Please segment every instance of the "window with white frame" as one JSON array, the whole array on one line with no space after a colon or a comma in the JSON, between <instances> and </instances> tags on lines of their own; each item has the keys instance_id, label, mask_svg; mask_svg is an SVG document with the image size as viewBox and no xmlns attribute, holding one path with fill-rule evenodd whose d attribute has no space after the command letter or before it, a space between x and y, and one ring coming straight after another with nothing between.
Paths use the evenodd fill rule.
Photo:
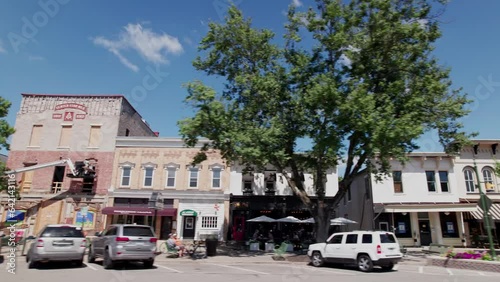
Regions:
<instances>
[{"instance_id":1,"label":"window with white frame","mask_svg":"<svg viewBox=\"0 0 500 282\"><path fill-rule=\"evenodd\" d=\"M220 168L212 168L212 188L221 188L221 173L222 169Z\"/></svg>"},{"instance_id":2,"label":"window with white frame","mask_svg":"<svg viewBox=\"0 0 500 282\"><path fill-rule=\"evenodd\" d=\"M217 221L218 217L216 216L203 216L202 219L202 224L201 228L217 228Z\"/></svg>"},{"instance_id":3,"label":"window with white frame","mask_svg":"<svg viewBox=\"0 0 500 282\"><path fill-rule=\"evenodd\" d=\"M196 188L198 187L198 183L199 169L198 167L190 167L189 170L189 188Z\"/></svg>"},{"instance_id":4,"label":"window with white frame","mask_svg":"<svg viewBox=\"0 0 500 282\"><path fill-rule=\"evenodd\" d=\"M428 191L431 192L436 192L435 173L434 171L425 171L426 175Z\"/></svg>"},{"instance_id":5,"label":"window with white frame","mask_svg":"<svg viewBox=\"0 0 500 282\"><path fill-rule=\"evenodd\" d=\"M144 167L144 179L143 186L146 187L152 187L153 185L154 167Z\"/></svg>"},{"instance_id":6,"label":"window with white frame","mask_svg":"<svg viewBox=\"0 0 500 282\"><path fill-rule=\"evenodd\" d=\"M463 171L465 180L466 190L467 192L471 193L475 192L475 184L473 175L473 171L471 168L467 168Z\"/></svg>"},{"instance_id":7,"label":"window with white frame","mask_svg":"<svg viewBox=\"0 0 500 282\"><path fill-rule=\"evenodd\" d=\"M168 167L167 170L167 176L166 183L166 187L175 187L175 183L176 173L177 169L174 167Z\"/></svg>"},{"instance_id":8,"label":"window with white frame","mask_svg":"<svg viewBox=\"0 0 500 282\"><path fill-rule=\"evenodd\" d=\"M439 171L439 177L441 192L449 192L449 188L448 173L447 171Z\"/></svg>"},{"instance_id":9,"label":"window with white frame","mask_svg":"<svg viewBox=\"0 0 500 282\"><path fill-rule=\"evenodd\" d=\"M393 171L393 180L394 192L397 193L403 193L402 176L402 171Z\"/></svg>"},{"instance_id":10,"label":"window with white frame","mask_svg":"<svg viewBox=\"0 0 500 282\"><path fill-rule=\"evenodd\" d=\"M494 191L494 187L493 173L491 168L487 167L484 167L482 171L483 176L483 180L485 184L486 191Z\"/></svg>"},{"instance_id":11,"label":"window with white frame","mask_svg":"<svg viewBox=\"0 0 500 282\"><path fill-rule=\"evenodd\" d=\"M128 166L124 166L123 168L122 166L122 172L120 186L124 187L128 187L130 186L131 178L132 167Z\"/></svg>"}]
</instances>

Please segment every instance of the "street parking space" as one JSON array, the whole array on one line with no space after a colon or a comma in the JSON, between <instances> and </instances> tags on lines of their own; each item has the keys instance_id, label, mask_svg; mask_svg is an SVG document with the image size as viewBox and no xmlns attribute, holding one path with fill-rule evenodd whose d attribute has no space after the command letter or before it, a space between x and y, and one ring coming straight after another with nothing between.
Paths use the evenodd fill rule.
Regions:
<instances>
[{"instance_id":1,"label":"street parking space","mask_svg":"<svg viewBox=\"0 0 500 282\"><path fill-rule=\"evenodd\" d=\"M262 263L241 262L236 259L232 261L220 261L212 260L194 261L186 259L166 260L158 260L152 269L144 269L141 263L118 264L116 269L110 270L105 270L100 262L90 264L86 263L81 267L63 263L42 264L39 268L29 270L23 257L17 261L16 281L30 281L34 279L44 281L54 281L60 278L66 280L70 277L72 282L88 281L90 280L119 282L134 281L144 279L165 279L165 277L180 279L184 282L199 281L207 282L214 281L231 281L236 279L240 281L247 281L258 279L262 282L279 280L307 281L323 281L328 278L334 277L346 281L387 281L387 279L404 279L405 282L426 280L426 282L459 281L468 281L474 277L480 277L483 282L500 281L500 273L485 272L470 270L451 269L428 266L401 264L397 265L393 271L383 271L377 268L371 273L363 273L351 267L326 266L318 268L302 263L278 263L274 262ZM0 280L3 281L11 275L6 272L0 272Z\"/></svg>"}]
</instances>

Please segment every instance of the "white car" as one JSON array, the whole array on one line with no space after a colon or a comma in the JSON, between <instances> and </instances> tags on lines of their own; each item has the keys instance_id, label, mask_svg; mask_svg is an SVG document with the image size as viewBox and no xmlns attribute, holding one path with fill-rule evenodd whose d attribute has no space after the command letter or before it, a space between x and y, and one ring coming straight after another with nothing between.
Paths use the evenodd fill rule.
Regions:
<instances>
[{"instance_id":1,"label":"white car","mask_svg":"<svg viewBox=\"0 0 500 282\"><path fill-rule=\"evenodd\" d=\"M360 271L368 272L372 270L374 266L380 266L385 270L390 270L402 259L403 255L400 250L400 246L396 237L393 233L384 231L353 231L351 232L344 232L332 234L325 243L319 243L310 245L307 253L313 265L317 267L321 266L326 262L349 264L356 264Z\"/></svg>"}]
</instances>

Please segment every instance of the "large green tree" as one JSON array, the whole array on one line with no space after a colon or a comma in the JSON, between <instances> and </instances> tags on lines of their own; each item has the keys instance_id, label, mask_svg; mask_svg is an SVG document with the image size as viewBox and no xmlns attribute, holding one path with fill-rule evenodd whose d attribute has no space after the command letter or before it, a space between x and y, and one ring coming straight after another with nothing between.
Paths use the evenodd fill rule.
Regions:
<instances>
[{"instance_id":1,"label":"large green tree","mask_svg":"<svg viewBox=\"0 0 500 282\"><path fill-rule=\"evenodd\" d=\"M8 137L14 133L14 127L13 129L4 118L8 115L8 111L11 105L11 103L7 100L0 96L0 148L4 148L8 150L9 148ZM0 192L7 189L7 178L3 176L6 169L6 164L0 161Z\"/></svg>"},{"instance_id":2,"label":"large green tree","mask_svg":"<svg viewBox=\"0 0 500 282\"><path fill-rule=\"evenodd\" d=\"M194 108L195 116L179 121L180 131L188 145L194 146L202 136L212 141L204 146L195 162L203 161L208 150L219 149L228 162L261 168L268 164L272 165L283 175L292 191L310 210L316 221L315 228L318 241L326 238L332 212L350 187L354 176L364 168L382 175L390 172L389 158L404 160L405 154L418 148L416 140L428 131L436 131L443 146L450 150L466 141L469 137L462 129L459 119L467 114L468 98L459 90L452 90L448 69L441 66L432 54L435 42L440 36L438 20L433 10L439 3L430 3L424 0L354 0L347 4L339 0L317 0L315 6L302 14L290 6L284 37L280 40L271 30L254 28L250 19L246 19L236 7L230 7L224 23L210 23L208 32L199 45L200 56L193 63L196 69L225 80L219 93L199 80L187 83L186 103ZM325 197L326 172L344 159L346 168L339 184L339 191L329 203ZM313 173L316 197L307 195L302 176L304 172ZM297 144L304 140L311 143L311 147L301 151Z\"/></svg>"}]
</instances>

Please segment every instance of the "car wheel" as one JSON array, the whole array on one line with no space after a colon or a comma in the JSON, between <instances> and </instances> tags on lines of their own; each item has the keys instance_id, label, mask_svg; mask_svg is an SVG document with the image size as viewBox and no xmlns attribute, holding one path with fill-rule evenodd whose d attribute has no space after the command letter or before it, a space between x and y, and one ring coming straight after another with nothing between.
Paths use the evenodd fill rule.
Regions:
<instances>
[{"instance_id":1,"label":"car wheel","mask_svg":"<svg viewBox=\"0 0 500 282\"><path fill-rule=\"evenodd\" d=\"M26 260L27 260L29 270L30 269L32 269L37 267L38 265L38 263L36 261L32 260L30 256L27 256Z\"/></svg>"},{"instance_id":2,"label":"car wheel","mask_svg":"<svg viewBox=\"0 0 500 282\"><path fill-rule=\"evenodd\" d=\"M385 271L389 271L393 269L394 268L394 264L392 262L391 264L382 266L380 267Z\"/></svg>"},{"instance_id":3,"label":"car wheel","mask_svg":"<svg viewBox=\"0 0 500 282\"><path fill-rule=\"evenodd\" d=\"M152 268L154 264L154 260L152 258L151 260L147 260L143 261L144 268Z\"/></svg>"},{"instance_id":4,"label":"car wheel","mask_svg":"<svg viewBox=\"0 0 500 282\"><path fill-rule=\"evenodd\" d=\"M94 263L95 261L95 254L93 250L92 246L89 246L89 250L87 259L88 263Z\"/></svg>"},{"instance_id":5,"label":"car wheel","mask_svg":"<svg viewBox=\"0 0 500 282\"><path fill-rule=\"evenodd\" d=\"M112 269L113 267L113 262L109 254L109 249L106 249L104 252L103 265L104 269Z\"/></svg>"},{"instance_id":6,"label":"car wheel","mask_svg":"<svg viewBox=\"0 0 500 282\"><path fill-rule=\"evenodd\" d=\"M359 269L360 270L364 272L368 272L372 271L373 267L373 263L369 256L367 255L363 255L363 254L358 256L357 264Z\"/></svg>"},{"instance_id":7,"label":"car wheel","mask_svg":"<svg viewBox=\"0 0 500 282\"><path fill-rule=\"evenodd\" d=\"M313 252L311 261L313 266L318 267L322 266L324 263L324 261L320 252L316 251L314 252Z\"/></svg>"}]
</instances>

